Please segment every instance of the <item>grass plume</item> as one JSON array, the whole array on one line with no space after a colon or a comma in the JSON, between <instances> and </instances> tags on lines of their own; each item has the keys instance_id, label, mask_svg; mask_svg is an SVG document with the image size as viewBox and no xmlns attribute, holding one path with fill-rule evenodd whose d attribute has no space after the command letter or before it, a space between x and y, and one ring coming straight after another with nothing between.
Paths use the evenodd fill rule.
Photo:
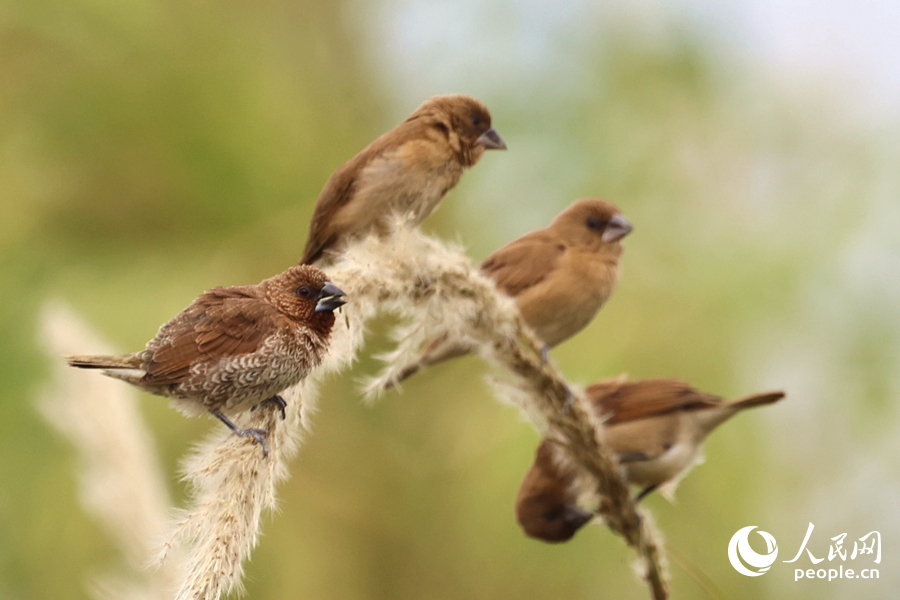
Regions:
<instances>
[{"instance_id":1,"label":"grass plume","mask_svg":"<svg viewBox=\"0 0 900 600\"><path fill-rule=\"evenodd\" d=\"M393 314L401 320L393 332L396 348L383 357L385 369L367 382L363 395L372 400L397 381L397 377L427 342L443 335L449 343L471 347L494 368L498 396L519 406L539 430L557 438L560 454L590 480L600 499L599 511L610 528L638 551L644 576L657 600L667 596L667 580L659 537L648 516L640 514L602 438L602 428L579 390L571 389L555 365L542 359L542 346L523 321L512 299L498 291L462 251L398 223L389 238L368 237L353 244L327 270L328 278L346 292L349 301L338 314L325 360L303 382L281 394L287 402L286 418L282 421L277 411L257 410L236 416L238 426L268 429L269 457L264 459L259 446L216 426L182 463L190 494L188 505L181 510L158 557L159 563L179 571L176 600L215 600L241 587L243 565L259 540L262 511L275 509L277 484L288 476L288 466L309 430L321 381L329 375L346 369L358 354L365 338L366 322L381 314ZM119 383L95 377L90 381L128 391Z\"/></svg>"},{"instance_id":2,"label":"grass plume","mask_svg":"<svg viewBox=\"0 0 900 600\"><path fill-rule=\"evenodd\" d=\"M480 273L463 253L415 230L398 227L390 240L384 242L371 238L352 247L332 271L331 277L348 292L357 311L356 302L365 298L365 319L379 310L397 315L404 321L393 332L398 344L393 351L380 357L387 363L381 374L368 381L364 394L373 399L394 384L405 366L418 356L424 343L443 336L451 343L472 347L497 372L495 388L503 399L518 405L537 429L556 439L563 458L592 480L600 501L598 510L609 527L637 551L642 560L642 573L657 600L668 596L668 577L659 534L646 514L639 513L629 489L618 472L616 460L602 440L603 429L581 391L572 388L552 362L543 360L541 343L523 321L512 299L498 291L493 282Z\"/></svg>"},{"instance_id":3,"label":"grass plume","mask_svg":"<svg viewBox=\"0 0 900 600\"><path fill-rule=\"evenodd\" d=\"M93 595L99 599L162 600L171 597L167 592L174 584L175 574L169 569L148 570L147 565L152 554L154 542L163 534L168 524L170 502L153 440L139 412L137 391L109 378L92 376L67 367L58 357L90 349L99 352L111 353L111 348L66 306L59 303L47 303L40 314L40 335L42 344L52 363L52 381L38 399L38 408L49 423L70 442L77 453L80 500L86 511L104 530L124 558L129 574L106 575L90 583Z\"/></svg>"}]
</instances>

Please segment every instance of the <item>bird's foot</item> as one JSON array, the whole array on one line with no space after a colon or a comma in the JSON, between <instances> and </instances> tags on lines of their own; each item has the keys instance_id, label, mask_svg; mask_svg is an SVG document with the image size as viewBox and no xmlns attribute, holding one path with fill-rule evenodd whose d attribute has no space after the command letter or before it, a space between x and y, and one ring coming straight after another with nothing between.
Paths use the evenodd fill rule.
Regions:
<instances>
[{"instance_id":1,"label":"bird's foot","mask_svg":"<svg viewBox=\"0 0 900 600\"><path fill-rule=\"evenodd\" d=\"M242 429L237 426L227 417L219 411L213 410L211 413L221 421L238 436L250 438L253 443L257 443L261 445L263 452L263 458L267 458L269 452L266 440L268 431L264 429L254 428Z\"/></svg>"},{"instance_id":2,"label":"bird's foot","mask_svg":"<svg viewBox=\"0 0 900 600\"><path fill-rule=\"evenodd\" d=\"M541 366L546 365L549 361L549 351L550 347L545 343L541 343Z\"/></svg>"},{"instance_id":3,"label":"bird's foot","mask_svg":"<svg viewBox=\"0 0 900 600\"><path fill-rule=\"evenodd\" d=\"M263 452L263 458L267 458L269 452L266 440L268 432L266 429L252 428L242 429L235 431L236 434L242 437L250 438L252 442L261 445Z\"/></svg>"},{"instance_id":4,"label":"bird's foot","mask_svg":"<svg viewBox=\"0 0 900 600\"><path fill-rule=\"evenodd\" d=\"M266 404L274 407L276 410L280 410L282 422L286 419L286 410L287 402L279 395L275 395L254 406L251 410L254 411Z\"/></svg>"},{"instance_id":5,"label":"bird's foot","mask_svg":"<svg viewBox=\"0 0 900 600\"><path fill-rule=\"evenodd\" d=\"M564 404L561 412L561 416L567 415L571 408L575 398L574 394L568 386L566 386L566 400Z\"/></svg>"}]
</instances>

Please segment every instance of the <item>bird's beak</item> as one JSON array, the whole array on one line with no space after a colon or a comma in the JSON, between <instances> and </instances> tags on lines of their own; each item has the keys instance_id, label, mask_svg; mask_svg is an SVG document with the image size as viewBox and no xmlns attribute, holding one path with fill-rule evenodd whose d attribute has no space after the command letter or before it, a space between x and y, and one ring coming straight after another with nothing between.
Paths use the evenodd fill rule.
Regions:
<instances>
[{"instance_id":1,"label":"bird's beak","mask_svg":"<svg viewBox=\"0 0 900 600\"><path fill-rule=\"evenodd\" d=\"M620 214L615 214L609 221L601 237L602 241L608 243L614 242L620 240L631 232L633 228L629 221Z\"/></svg>"},{"instance_id":2,"label":"bird's beak","mask_svg":"<svg viewBox=\"0 0 900 600\"><path fill-rule=\"evenodd\" d=\"M584 525L594 518L594 514L593 513L586 511L572 504L566 504L564 508L563 518L565 522L576 530Z\"/></svg>"},{"instance_id":3,"label":"bird's beak","mask_svg":"<svg viewBox=\"0 0 900 600\"><path fill-rule=\"evenodd\" d=\"M499 134L494 128L490 128L478 137L475 143L476 145L480 145L488 149L506 150L507 146Z\"/></svg>"},{"instance_id":4,"label":"bird's beak","mask_svg":"<svg viewBox=\"0 0 900 600\"><path fill-rule=\"evenodd\" d=\"M315 312L329 312L333 311L346 303L346 294L336 286L330 282L326 282L318 296L318 300L316 305Z\"/></svg>"}]
</instances>

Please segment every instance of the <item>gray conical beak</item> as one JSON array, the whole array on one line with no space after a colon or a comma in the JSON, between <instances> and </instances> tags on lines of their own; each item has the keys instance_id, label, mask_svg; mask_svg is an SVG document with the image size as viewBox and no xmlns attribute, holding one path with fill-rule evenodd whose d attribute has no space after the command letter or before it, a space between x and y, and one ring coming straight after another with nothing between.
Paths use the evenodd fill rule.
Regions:
<instances>
[{"instance_id":1,"label":"gray conical beak","mask_svg":"<svg viewBox=\"0 0 900 600\"><path fill-rule=\"evenodd\" d=\"M629 221L625 217L620 214L615 214L609 221L601 237L602 241L608 243L614 242L623 238L631 232L633 228Z\"/></svg>"},{"instance_id":2,"label":"gray conical beak","mask_svg":"<svg viewBox=\"0 0 900 600\"><path fill-rule=\"evenodd\" d=\"M592 520L595 515L593 513L583 510L576 506L571 504L566 504L564 510L563 519L569 526L576 530Z\"/></svg>"},{"instance_id":3,"label":"gray conical beak","mask_svg":"<svg viewBox=\"0 0 900 600\"><path fill-rule=\"evenodd\" d=\"M316 305L315 312L329 312L333 311L346 303L346 294L336 286L330 282L326 282L318 296L318 300Z\"/></svg>"},{"instance_id":4,"label":"gray conical beak","mask_svg":"<svg viewBox=\"0 0 900 600\"><path fill-rule=\"evenodd\" d=\"M490 128L478 137L475 143L489 149L507 150L507 146L499 134L494 128Z\"/></svg>"}]
</instances>

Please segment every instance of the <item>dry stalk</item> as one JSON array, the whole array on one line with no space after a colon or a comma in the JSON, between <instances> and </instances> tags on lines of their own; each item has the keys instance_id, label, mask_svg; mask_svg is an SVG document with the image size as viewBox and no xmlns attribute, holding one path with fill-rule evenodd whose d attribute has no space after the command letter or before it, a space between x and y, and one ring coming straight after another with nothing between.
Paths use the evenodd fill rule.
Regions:
<instances>
[{"instance_id":1,"label":"dry stalk","mask_svg":"<svg viewBox=\"0 0 900 600\"><path fill-rule=\"evenodd\" d=\"M495 387L502 396L519 406L541 432L555 440L558 454L578 472L589 475L600 500L598 511L608 526L638 552L643 561L641 573L648 583L656 600L668 597L668 575L659 534L648 515L638 510L631 493L618 472L616 460L602 439L603 426L592 410L582 391L570 388L553 363L543 363L539 353L540 343L524 326L519 339L495 340L488 359L519 376L515 379L495 378Z\"/></svg>"},{"instance_id":2,"label":"dry stalk","mask_svg":"<svg viewBox=\"0 0 900 600\"><path fill-rule=\"evenodd\" d=\"M404 322L394 330L398 346L384 358L388 364L382 374L369 382L365 395L375 398L418 353L425 342L440 336L472 347L491 364L513 376L499 388L528 414L537 428L559 437L571 462L594 479L601 501L599 510L611 528L636 549L644 564L644 575L658 600L667 597L666 578L658 536L649 519L639 514L601 438L602 428L593 416L580 392L572 391L553 364L542 361L540 345L521 318L512 300L503 294L473 266L464 253L406 227L398 226L389 239L367 238L353 244L327 271L328 277L347 293L349 301L337 318L326 359L306 380L282 394L288 405L285 422L272 411L252 411L238 417L238 425L268 428L269 457L264 459L259 447L217 426L184 463L184 471L191 490L191 500L175 524L159 557L159 562L181 567L177 600L217 600L224 594L241 587L243 563L258 542L262 510L276 507L276 485L288 475L287 462L296 454L310 423L319 384L328 375L343 369L356 358L365 336L365 324L380 313L397 314ZM185 561L173 557L173 550L185 547Z\"/></svg>"},{"instance_id":3,"label":"dry stalk","mask_svg":"<svg viewBox=\"0 0 900 600\"><path fill-rule=\"evenodd\" d=\"M371 238L356 245L333 268L331 276L355 301L366 297L366 317L380 310L398 315L406 322L395 330L396 349L381 358L387 363L381 375L369 381L365 394L374 398L395 381L404 366L416 358L425 342L445 335L449 342L473 347L489 364L513 375L498 382L500 394L518 405L538 429L557 438L570 463L593 479L600 501L599 512L613 531L622 536L643 560L643 575L657 600L668 597L667 574L659 535L648 516L639 513L629 490L619 474L616 461L602 439L603 425L596 419L582 393L570 387L554 364L543 361L540 343L524 323L512 300L495 289L494 283L480 273L464 254L414 230L399 228L388 243Z\"/></svg>"},{"instance_id":4,"label":"dry stalk","mask_svg":"<svg viewBox=\"0 0 900 600\"><path fill-rule=\"evenodd\" d=\"M78 455L80 497L85 510L101 525L122 554L131 573L125 575L106 575L92 584L94 597L134 600L161 600L170 596L165 591L174 584L174 573L167 569L148 571L146 567L155 541L167 527L170 502L152 438L144 425L138 409L138 394L131 388L113 380L94 376L68 368L58 357L90 350L100 353L112 353L110 348L63 304L52 303L45 306L41 316L41 340L53 367L52 383L37 401L40 412L55 429L71 442Z\"/></svg>"}]
</instances>

